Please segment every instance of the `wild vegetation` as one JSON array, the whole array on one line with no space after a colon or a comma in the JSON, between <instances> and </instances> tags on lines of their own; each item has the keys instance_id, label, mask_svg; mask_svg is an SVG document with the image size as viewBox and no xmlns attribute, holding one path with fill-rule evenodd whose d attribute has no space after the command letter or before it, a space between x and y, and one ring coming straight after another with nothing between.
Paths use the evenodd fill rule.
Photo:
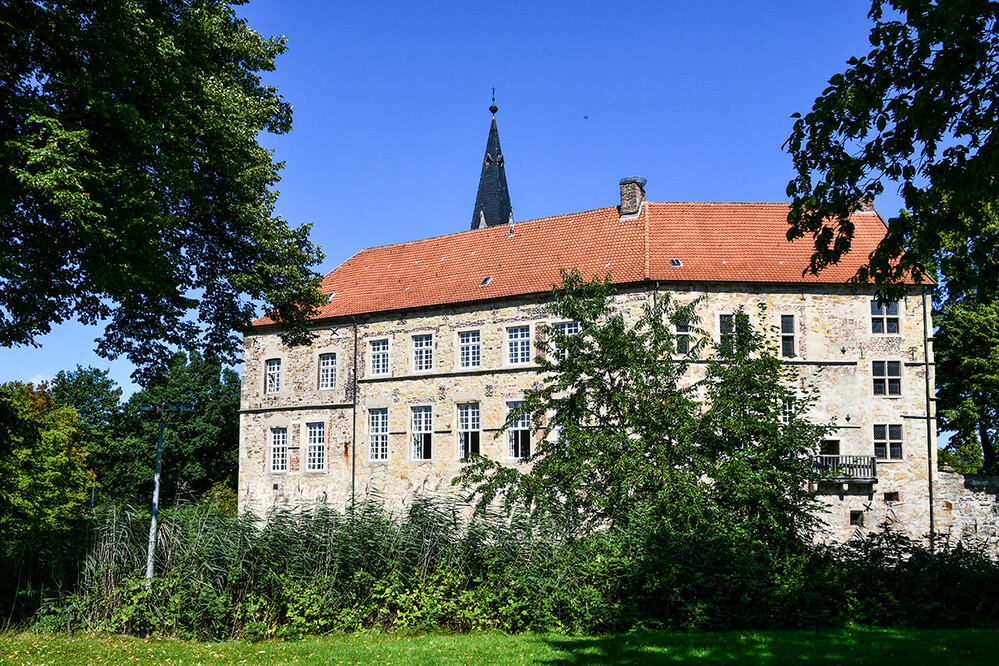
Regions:
<instances>
[{"instance_id":1,"label":"wild vegetation","mask_svg":"<svg viewBox=\"0 0 999 666\"><path fill-rule=\"evenodd\" d=\"M44 585L21 593L12 616L31 620L36 629L167 635L205 639L287 637L365 629L463 632L484 629L573 633L616 632L639 628L690 630L835 627L851 623L879 626L996 626L999 621L999 566L984 556L961 549L940 549L936 554L889 531L837 548L815 547L781 555L743 533L721 534L678 529L650 516L578 539L522 514L510 520L489 513L465 525L460 505L419 497L403 515L389 516L375 498L342 512L275 513L266 523L222 511L209 501L164 512L156 578L151 593L145 593L142 576L149 516L117 507L105 507L75 534L84 545L74 553L51 552ZM9 571L13 562L0 562Z\"/></svg>"}]
</instances>

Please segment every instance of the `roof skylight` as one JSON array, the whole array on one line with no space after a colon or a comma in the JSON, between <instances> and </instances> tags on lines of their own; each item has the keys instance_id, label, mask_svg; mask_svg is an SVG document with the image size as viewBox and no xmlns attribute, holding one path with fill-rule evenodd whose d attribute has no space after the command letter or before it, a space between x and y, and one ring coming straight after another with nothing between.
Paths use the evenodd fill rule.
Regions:
<instances>
[{"instance_id":1,"label":"roof skylight","mask_svg":"<svg viewBox=\"0 0 999 666\"><path fill-rule=\"evenodd\" d=\"M682 267L683 265L681 260L675 258L671 258L669 261L671 267Z\"/></svg>"},{"instance_id":2,"label":"roof skylight","mask_svg":"<svg viewBox=\"0 0 999 666\"><path fill-rule=\"evenodd\" d=\"M492 280L492 276L488 276L484 278L483 279L478 286L482 287L488 285L491 281Z\"/></svg>"}]
</instances>

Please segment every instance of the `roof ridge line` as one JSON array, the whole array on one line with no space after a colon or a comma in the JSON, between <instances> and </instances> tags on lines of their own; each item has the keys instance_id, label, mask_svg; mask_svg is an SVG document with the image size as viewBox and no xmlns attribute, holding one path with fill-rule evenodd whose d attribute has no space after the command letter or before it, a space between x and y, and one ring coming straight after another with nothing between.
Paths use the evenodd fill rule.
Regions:
<instances>
[{"instance_id":1,"label":"roof ridge line","mask_svg":"<svg viewBox=\"0 0 999 666\"><path fill-rule=\"evenodd\" d=\"M648 201L644 207L644 232L645 236L644 240L645 244L645 252L644 275L645 279L650 279L651 274L650 267L650 226L649 211L651 207Z\"/></svg>"}]
</instances>

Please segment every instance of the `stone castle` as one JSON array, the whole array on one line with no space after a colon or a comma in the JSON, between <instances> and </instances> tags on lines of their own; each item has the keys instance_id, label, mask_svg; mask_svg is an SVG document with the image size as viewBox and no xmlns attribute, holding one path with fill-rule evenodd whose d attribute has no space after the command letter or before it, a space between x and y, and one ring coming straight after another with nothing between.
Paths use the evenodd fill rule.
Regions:
<instances>
[{"instance_id":1,"label":"stone castle","mask_svg":"<svg viewBox=\"0 0 999 666\"><path fill-rule=\"evenodd\" d=\"M492 121L470 231L362 250L327 275L322 286L329 300L314 317L315 338L309 347L287 348L269 318L259 319L245 339L242 379L239 486L240 509L263 513L275 506L342 505L376 490L392 506L402 506L416 493L453 493L451 482L470 450L515 466L535 445L539 433L523 422L498 436L510 409L536 380L535 345L550 324L571 332L575 323L552 320L545 304L562 268L578 268L584 277L612 275L616 306L634 321L644 304L667 292L682 304L700 297L701 328L717 342L731 329L734 310L744 307L755 327L774 333L781 356L801 373L803 385L816 385L821 396L808 418L836 424L836 431L816 449L820 471L813 487L827 503L828 539L839 541L891 519L918 539L926 535L933 520L936 532L974 533L994 544L995 520L979 520L983 494L950 477L940 484L936 460L929 286L911 283L900 301L880 305L869 287L850 288L845 283L885 234L885 223L871 205L862 207L850 217L856 229L852 253L817 276L803 274L811 253L810 243L785 241L787 203L699 203L646 201L643 178L621 180L619 206L514 223L493 107Z\"/></svg>"}]
</instances>

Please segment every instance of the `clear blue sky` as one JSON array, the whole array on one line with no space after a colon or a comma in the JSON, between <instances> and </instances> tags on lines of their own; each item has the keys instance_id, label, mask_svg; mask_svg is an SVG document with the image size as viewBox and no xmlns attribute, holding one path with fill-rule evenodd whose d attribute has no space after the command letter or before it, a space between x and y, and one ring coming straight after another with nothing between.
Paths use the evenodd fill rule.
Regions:
<instances>
[{"instance_id":1,"label":"clear blue sky","mask_svg":"<svg viewBox=\"0 0 999 666\"><path fill-rule=\"evenodd\" d=\"M520 220L616 205L618 180L627 174L647 177L647 198L658 201L784 201L792 164L781 148L791 129L790 113L808 110L830 76L844 68L847 58L869 51L869 1L809 2L662 1L608 2L345 2L254 0L237 10L260 34L287 36L288 50L265 77L294 107L294 130L288 135L261 138L285 164L277 212L294 224L313 223L312 238L325 250L324 274L361 248L460 231L469 228L488 128L491 87L496 86L497 117L515 219ZM99 329L67 323L39 341L42 347L1 350L0 381L47 379L78 364L112 369L112 376L131 394L129 363L98 358L92 351ZM886 218L898 212L900 198L884 195L875 204Z\"/></svg>"}]
</instances>

